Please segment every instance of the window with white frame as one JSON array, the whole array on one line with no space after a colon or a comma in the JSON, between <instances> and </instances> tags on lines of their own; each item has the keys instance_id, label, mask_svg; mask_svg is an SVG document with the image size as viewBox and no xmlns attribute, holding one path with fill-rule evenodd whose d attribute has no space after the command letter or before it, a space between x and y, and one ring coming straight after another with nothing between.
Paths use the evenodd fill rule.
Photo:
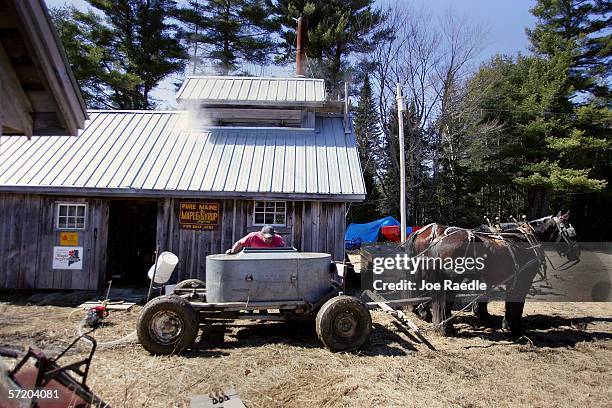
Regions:
<instances>
[{"instance_id":1,"label":"window with white frame","mask_svg":"<svg viewBox=\"0 0 612 408\"><path fill-rule=\"evenodd\" d=\"M57 212L56 225L57 229L85 229L87 209L87 204L77 203L57 203Z\"/></svg>"},{"instance_id":2,"label":"window with white frame","mask_svg":"<svg viewBox=\"0 0 612 408\"><path fill-rule=\"evenodd\" d=\"M286 225L286 201L254 201L254 225L269 225L282 226Z\"/></svg>"}]
</instances>

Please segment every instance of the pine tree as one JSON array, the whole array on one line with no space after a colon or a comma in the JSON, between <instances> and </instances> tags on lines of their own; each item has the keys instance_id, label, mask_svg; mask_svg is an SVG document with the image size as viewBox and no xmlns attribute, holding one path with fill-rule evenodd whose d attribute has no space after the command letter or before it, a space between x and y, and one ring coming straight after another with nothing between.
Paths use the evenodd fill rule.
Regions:
<instances>
[{"instance_id":1,"label":"pine tree","mask_svg":"<svg viewBox=\"0 0 612 408\"><path fill-rule=\"evenodd\" d=\"M326 79L328 90L333 96L343 89L343 84L351 70L349 59L351 55L368 52L372 50L377 41L390 33L378 30L384 16L381 10L373 7L374 0L276 0L275 5L278 23L282 25L280 34L283 41L281 45L284 51L281 62L290 62L294 60L296 40L296 18L306 16L308 24L308 36L307 55L309 59L309 65L315 75Z\"/></svg>"},{"instance_id":2,"label":"pine tree","mask_svg":"<svg viewBox=\"0 0 612 408\"><path fill-rule=\"evenodd\" d=\"M378 209L380 195L378 189L378 181L380 178L378 164L380 153L381 134L376 106L373 99L373 95L370 81L367 74L364 79L359 98L359 102L355 111L354 122L355 132L359 155L360 162L367 192L365 203L354 204L351 210L351 214L354 222L368 222L380 217Z\"/></svg>"},{"instance_id":3,"label":"pine tree","mask_svg":"<svg viewBox=\"0 0 612 408\"><path fill-rule=\"evenodd\" d=\"M218 72L225 75L238 71L247 63L251 63L264 65L269 63L276 49L271 33L277 31L278 27L271 17L271 11L264 0L212 0L202 1L190 0L188 7L179 10L178 18L185 24L183 36L196 51L200 51L201 57L213 63Z\"/></svg>"},{"instance_id":4,"label":"pine tree","mask_svg":"<svg viewBox=\"0 0 612 408\"><path fill-rule=\"evenodd\" d=\"M76 64L75 75L82 86L89 103L94 106L100 105L124 109L149 109L154 107L155 103L151 96L151 92L164 78L183 69L187 56L176 35L176 27L169 22L170 17L175 14L176 4L174 0L87 0L97 11L90 10L83 12L74 9L54 12L55 23L71 63Z\"/></svg>"},{"instance_id":5,"label":"pine tree","mask_svg":"<svg viewBox=\"0 0 612 408\"><path fill-rule=\"evenodd\" d=\"M571 56L569 78L575 91L588 91L597 96L610 97L609 81L612 70L612 49L610 45L612 41L610 14L612 10L612 3L600 0L538 0L536 6L531 9L532 14L539 19L533 30L526 30L534 51L540 55L552 57L560 53L566 53Z\"/></svg>"},{"instance_id":6,"label":"pine tree","mask_svg":"<svg viewBox=\"0 0 612 408\"><path fill-rule=\"evenodd\" d=\"M207 44L204 43L203 34L204 30L209 27L208 20L204 14L203 5L203 1L199 0L189 0L186 6L178 9L176 13L176 17L181 23L179 30L179 37L186 47L189 57L190 66L188 68L188 74L194 75L200 72L206 64L205 51Z\"/></svg>"}]
</instances>

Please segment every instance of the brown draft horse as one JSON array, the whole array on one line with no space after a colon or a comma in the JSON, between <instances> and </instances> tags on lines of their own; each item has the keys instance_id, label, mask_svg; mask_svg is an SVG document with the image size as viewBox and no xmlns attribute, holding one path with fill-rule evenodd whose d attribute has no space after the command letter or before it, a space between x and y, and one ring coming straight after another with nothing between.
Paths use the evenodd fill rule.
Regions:
<instances>
[{"instance_id":1,"label":"brown draft horse","mask_svg":"<svg viewBox=\"0 0 612 408\"><path fill-rule=\"evenodd\" d=\"M567 225L569 213L563 215L551 216L533 221L527 226L518 225L501 233L489 233L435 224L428 225L410 236L407 245L408 252L413 256L419 255L442 258L479 257L484 259L485 268L471 275L465 274L458 275L452 271L438 270L419 271L419 278L439 283L445 280L460 282L466 279L482 279L488 287L505 284L506 288L506 306L504 320L504 327L510 330L513 335L519 335L522 329L521 324L525 298L532 284L533 279L540 269L546 265L537 241L567 241L569 247L573 246L575 236ZM432 291L432 320L437 329L444 335L450 334L453 330L452 324L449 320L455 295L454 291L441 290ZM482 317L486 311L486 302L482 302L477 309Z\"/></svg>"},{"instance_id":2,"label":"brown draft horse","mask_svg":"<svg viewBox=\"0 0 612 408\"><path fill-rule=\"evenodd\" d=\"M568 263L576 261L580 258L581 251L577 241L577 235L575 230L569 222L570 213L568 210L565 214L559 213L555 216L552 215L529 221L502 223L498 225L498 229L492 231L491 227L486 225L482 225L474 229L475 232L485 232L502 233L517 232L530 233L541 243L557 242L556 249L559 255L568 259ZM487 308L487 301L480 301L475 304L472 310L478 318L485 320L490 318ZM546 264L542 271L542 278L546 280Z\"/></svg>"}]
</instances>

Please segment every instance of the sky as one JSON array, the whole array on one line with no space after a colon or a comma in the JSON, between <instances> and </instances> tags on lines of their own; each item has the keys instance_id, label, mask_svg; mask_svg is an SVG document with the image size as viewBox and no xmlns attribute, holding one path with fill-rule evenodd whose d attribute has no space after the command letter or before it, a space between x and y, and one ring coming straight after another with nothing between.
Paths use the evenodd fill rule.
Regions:
<instances>
[{"instance_id":1,"label":"sky","mask_svg":"<svg viewBox=\"0 0 612 408\"><path fill-rule=\"evenodd\" d=\"M402 2L410 3L418 9L422 8L434 16L439 16L450 11L472 23L482 26L487 33L484 43L484 47L479 57L479 62L485 62L497 53L512 55L528 52L528 41L524 28L535 26L535 18L529 13L529 9L534 6L536 0L378 0L377 3L384 7L391 6ZM177 75L163 81L153 93L154 98L160 99L159 108L172 108L176 106L174 99L175 88L174 83L181 82L181 76ZM83 0L45 0L49 7L60 6L67 3L82 9L87 8L87 2ZM265 69L257 75L265 75L285 76L292 74L292 67L285 67L280 69Z\"/></svg>"}]
</instances>

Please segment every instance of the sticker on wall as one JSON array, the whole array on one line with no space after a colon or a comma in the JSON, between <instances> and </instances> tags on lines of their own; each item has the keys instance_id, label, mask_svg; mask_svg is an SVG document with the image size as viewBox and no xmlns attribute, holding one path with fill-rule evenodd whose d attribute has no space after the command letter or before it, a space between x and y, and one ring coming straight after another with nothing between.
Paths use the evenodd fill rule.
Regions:
<instances>
[{"instance_id":1,"label":"sticker on wall","mask_svg":"<svg viewBox=\"0 0 612 408\"><path fill-rule=\"evenodd\" d=\"M57 269L82 270L82 261L83 247L54 247L53 256L53 260L52 269Z\"/></svg>"},{"instance_id":2,"label":"sticker on wall","mask_svg":"<svg viewBox=\"0 0 612 408\"><path fill-rule=\"evenodd\" d=\"M182 229L197 230L217 230L219 219L219 203L203 202L180 202L179 224Z\"/></svg>"},{"instance_id":3,"label":"sticker on wall","mask_svg":"<svg viewBox=\"0 0 612 408\"><path fill-rule=\"evenodd\" d=\"M60 245L63 246L77 246L78 244L78 232L61 232L60 235Z\"/></svg>"}]
</instances>

